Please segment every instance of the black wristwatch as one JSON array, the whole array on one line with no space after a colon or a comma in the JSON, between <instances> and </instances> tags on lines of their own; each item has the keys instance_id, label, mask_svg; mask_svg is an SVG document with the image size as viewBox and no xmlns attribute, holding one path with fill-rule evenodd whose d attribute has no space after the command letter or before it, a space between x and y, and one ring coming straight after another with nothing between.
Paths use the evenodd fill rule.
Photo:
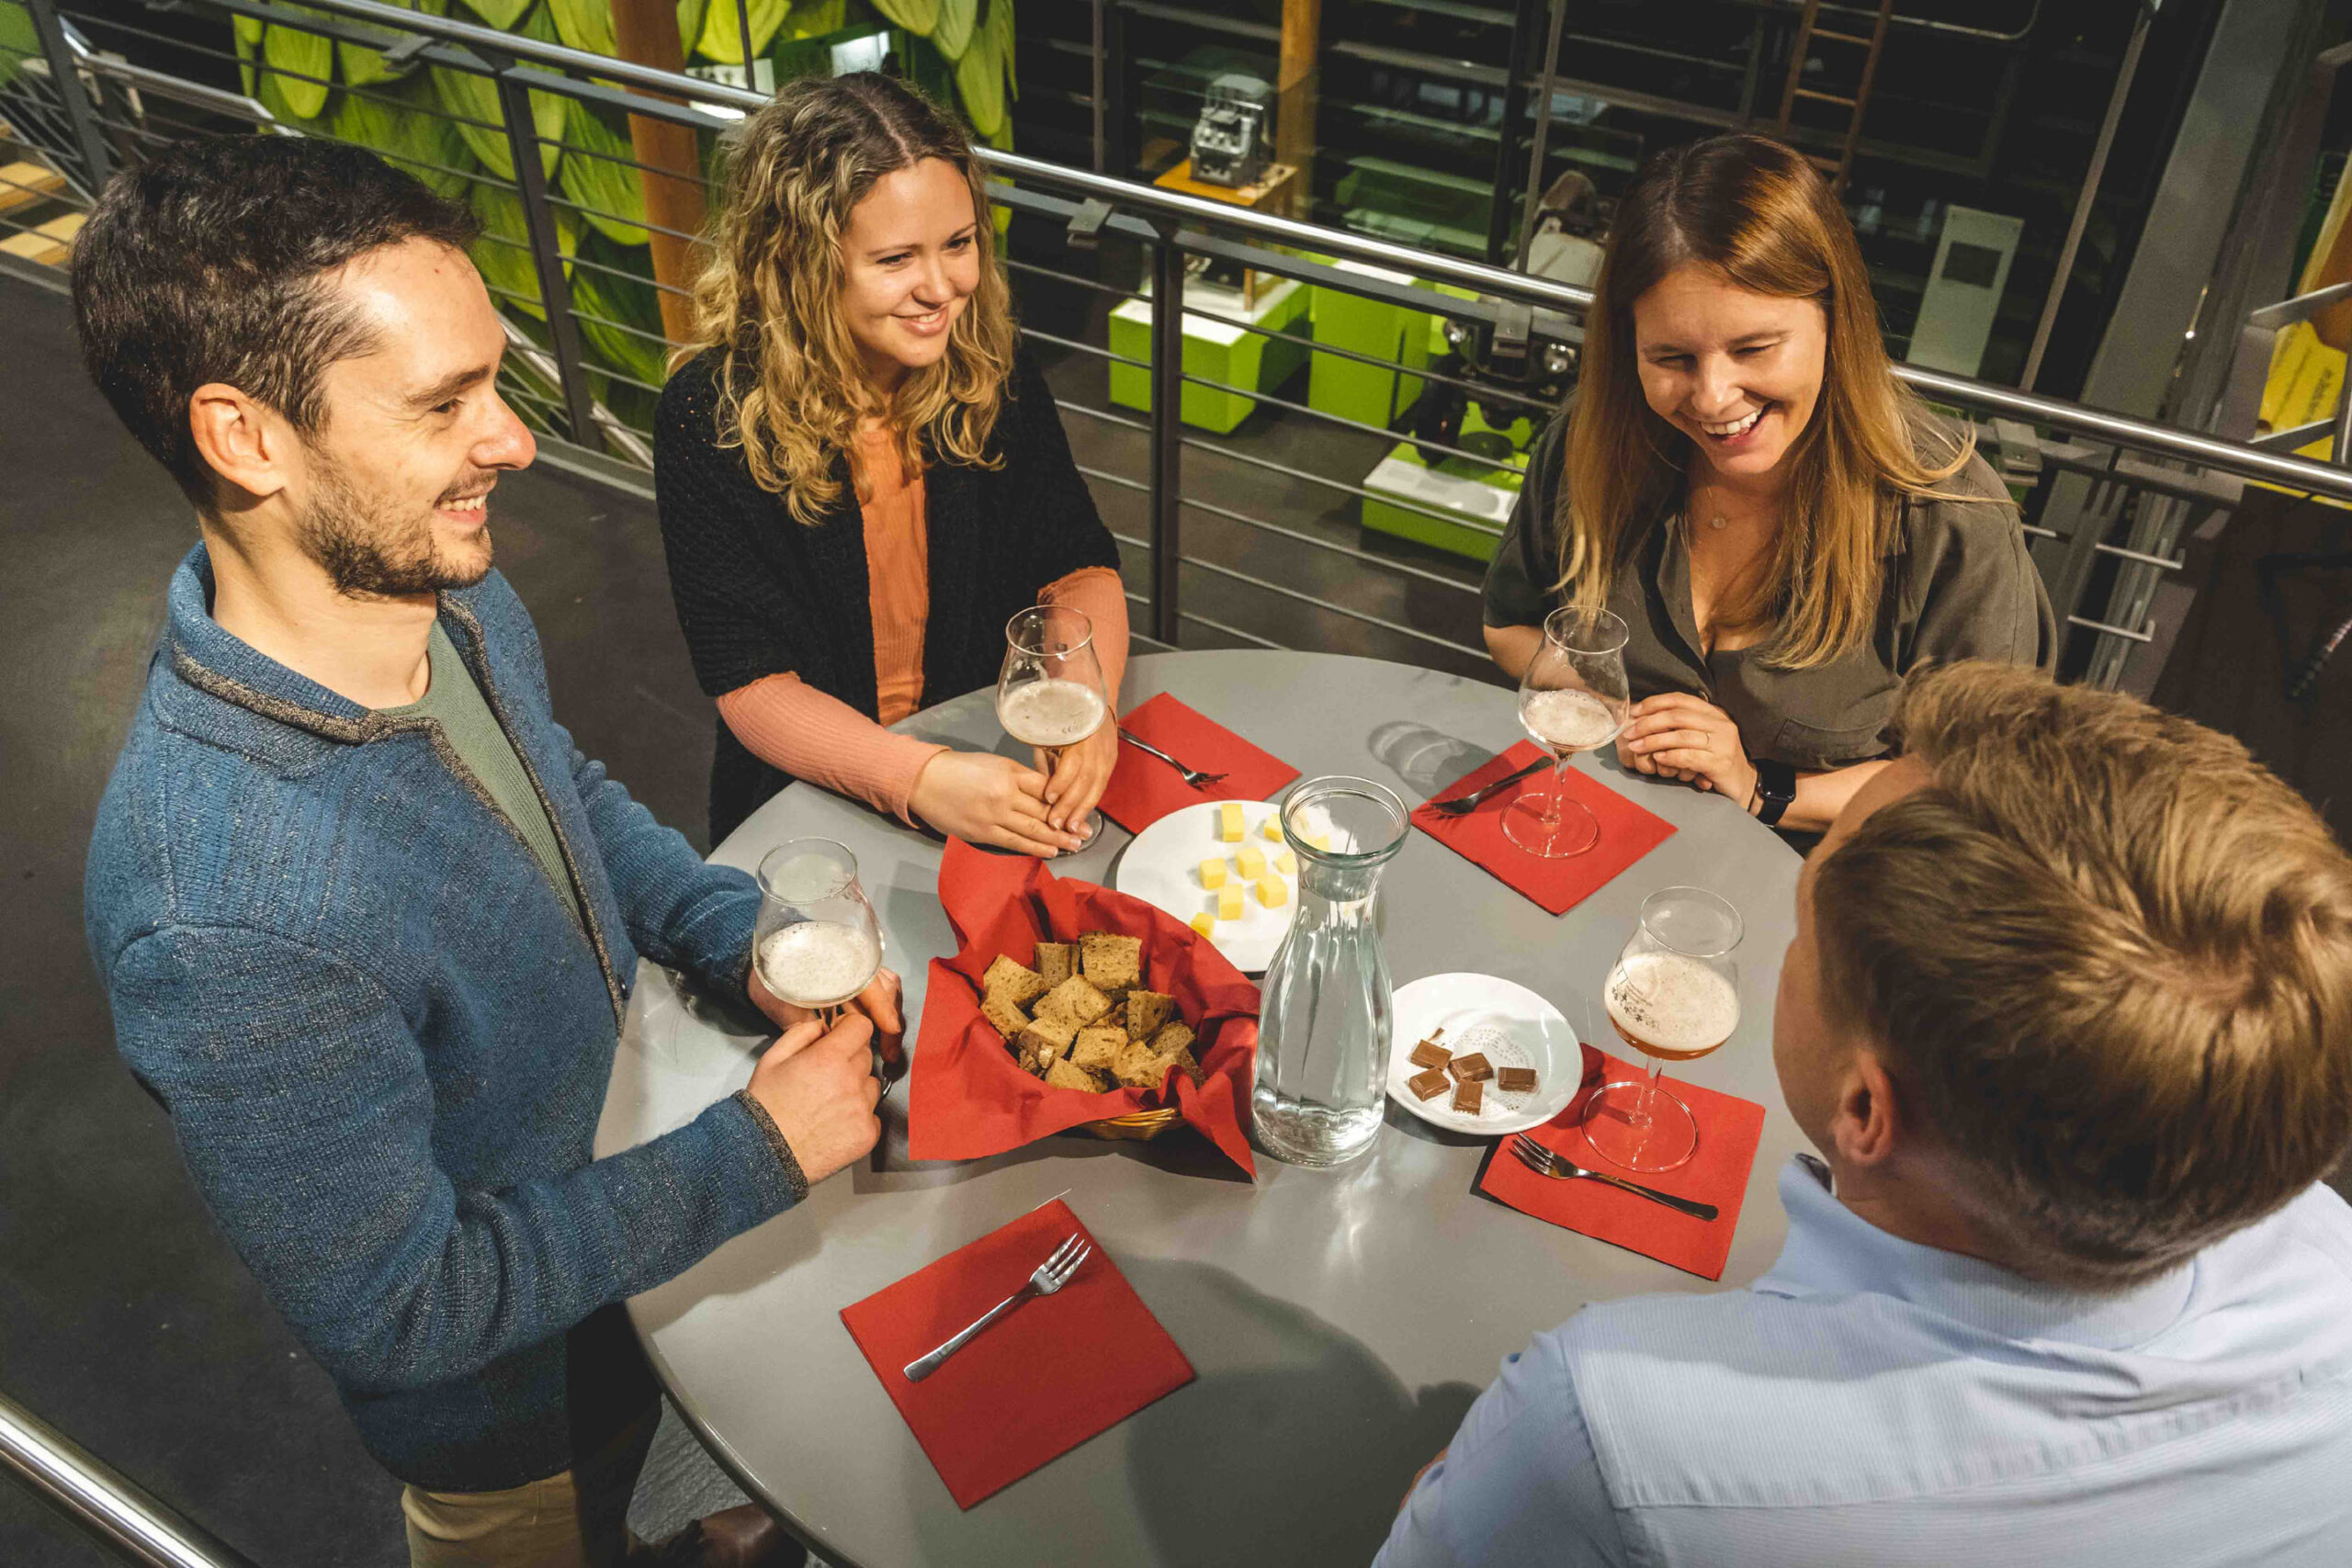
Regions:
<instances>
[{"instance_id":1,"label":"black wristwatch","mask_svg":"<svg viewBox=\"0 0 2352 1568\"><path fill-rule=\"evenodd\" d=\"M1796 788L1796 771L1792 765L1764 759L1754 763L1757 776L1756 790L1759 802L1756 814L1757 819L1768 827L1777 824L1794 798Z\"/></svg>"}]
</instances>

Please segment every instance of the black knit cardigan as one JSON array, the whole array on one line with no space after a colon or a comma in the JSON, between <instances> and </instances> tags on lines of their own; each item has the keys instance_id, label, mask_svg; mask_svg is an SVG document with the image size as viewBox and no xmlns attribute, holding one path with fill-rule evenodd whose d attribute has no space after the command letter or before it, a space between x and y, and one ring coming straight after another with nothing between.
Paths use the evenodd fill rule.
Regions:
<instances>
[{"instance_id":1,"label":"black knit cardigan","mask_svg":"<svg viewBox=\"0 0 2352 1568\"><path fill-rule=\"evenodd\" d=\"M699 683L712 698L784 671L874 717L878 706L864 525L844 457L835 459L842 496L814 525L796 522L781 498L755 485L741 450L718 445L716 350L680 367L661 395L654 438L658 511L674 603ZM1047 383L1033 356L1022 348L988 450L1002 463L994 469L947 462L925 444L929 597L921 706L994 684L1002 660L1004 624L1057 579L1086 567L1119 568L1119 552L1077 469ZM710 790L710 840L714 847L791 778L746 750L719 720Z\"/></svg>"}]
</instances>

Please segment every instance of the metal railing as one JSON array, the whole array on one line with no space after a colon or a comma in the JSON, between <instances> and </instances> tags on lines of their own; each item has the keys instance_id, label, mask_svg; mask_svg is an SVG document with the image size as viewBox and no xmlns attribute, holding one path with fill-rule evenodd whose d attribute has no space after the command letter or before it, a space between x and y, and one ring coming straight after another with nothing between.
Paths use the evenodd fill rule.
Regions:
<instances>
[{"instance_id":1,"label":"metal railing","mask_svg":"<svg viewBox=\"0 0 2352 1568\"><path fill-rule=\"evenodd\" d=\"M122 1562L142 1568L254 1568L250 1559L214 1538L92 1455L6 1394L0 1394L0 1470L19 1479Z\"/></svg>"},{"instance_id":2,"label":"metal railing","mask_svg":"<svg viewBox=\"0 0 2352 1568\"><path fill-rule=\"evenodd\" d=\"M1543 421L1546 404L1441 367L1318 343L1313 328L1250 312L1239 295L1187 280L1201 266L1240 268L1300 288L1337 292L1465 325L1507 344L1579 344L1588 289L987 148L992 197L1021 222L1007 260L1030 343L1057 362L1057 398L1081 466L1123 546L1143 629L1164 641L1324 647L1488 670L1478 635L1479 562L1371 536L1352 513L1361 502L1491 539L1499 525L1366 484L1368 470L1409 433L1329 412L1275 386L1237 385L1183 368L1187 322L1310 360L1361 363ZM264 105L272 75L444 124L472 155L433 158L419 144L379 151L504 220L477 251L514 344L501 386L554 457L641 491L660 356L671 346L648 302L663 290L638 253L599 237L616 224L642 232L645 216L597 205L571 159L642 171L622 133L579 134L616 113L690 126L707 145L764 100L759 94L370 0L314 0L299 10L263 0L195 0L223 23L217 60L251 73L257 96L230 93L120 58L137 50L195 48L141 25L134 6L100 16L55 0L0 0L28 6L44 49L18 73L61 99L31 127L84 191L154 143L240 122L320 134ZM1923 396L1979 420L1985 446L2014 474L2090 474L2112 499L2086 547L2142 573L2177 571L2177 558L2109 538L2143 498L2157 497L2200 518L2233 507L2245 479L2352 500L2352 468L1996 385L1899 365L1897 374ZM400 83L355 84L227 48L232 17L377 51L409 70L439 73L432 96ZM2154 633L2112 601L2059 604L2067 624L2125 653ZM1186 391L1248 399L1251 422L1216 438L1182 418ZM1109 316L1139 302L1148 321L1143 354L1113 350ZM1429 458L1509 467L1493 453L1426 439L1413 443ZM1293 503L1272 516L1238 503L1256 488L1278 487ZM1088 400L1075 390L1140 377L1144 389ZM448 79L479 83L472 114L451 107ZM2038 520L2041 488L2027 498L2028 534L2058 538ZM551 103L566 111L554 134L532 112ZM2112 682L2120 658L2095 672Z\"/></svg>"}]
</instances>

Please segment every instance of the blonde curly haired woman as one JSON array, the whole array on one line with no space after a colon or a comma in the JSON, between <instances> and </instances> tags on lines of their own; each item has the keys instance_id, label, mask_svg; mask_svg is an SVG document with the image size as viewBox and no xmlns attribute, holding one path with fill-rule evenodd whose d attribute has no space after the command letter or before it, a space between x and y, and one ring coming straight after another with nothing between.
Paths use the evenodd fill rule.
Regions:
<instances>
[{"instance_id":1,"label":"blonde curly haired woman","mask_svg":"<svg viewBox=\"0 0 2352 1568\"><path fill-rule=\"evenodd\" d=\"M1837 197L1802 155L1768 138L1736 133L1668 151L1650 160L1621 199L1596 285L1577 392L1530 453L1526 483L1486 583L1484 618L1489 652L1516 679L1542 645L1545 615L1563 602L1614 611L1632 629L1625 655L1636 705L1618 748L1626 766L1718 793L1784 831L1820 832L1891 752L1890 722L1905 673L1920 665L1978 658L2047 667L2054 654L2054 619L2007 491L1963 435L1924 408L1893 376L1860 247Z\"/></svg>"},{"instance_id":2,"label":"blonde curly haired woman","mask_svg":"<svg viewBox=\"0 0 2352 1568\"><path fill-rule=\"evenodd\" d=\"M1073 848L1116 759L1114 726L1035 768L993 753L955 751L886 728L920 708L996 682L1010 616L1043 601L1085 612L1114 700L1129 637L1116 549L1078 471L1042 371L1017 341L979 165L963 131L905 84L871 73L794 82L748 120L731 154L712 263L694 290L700 344L682 355L660 402L655 451L658 505L675 604L698 679L720 712L710 796L714 844L792 779L806 779L955 836L1047 857Z\"/></svg>"}]
</instances>

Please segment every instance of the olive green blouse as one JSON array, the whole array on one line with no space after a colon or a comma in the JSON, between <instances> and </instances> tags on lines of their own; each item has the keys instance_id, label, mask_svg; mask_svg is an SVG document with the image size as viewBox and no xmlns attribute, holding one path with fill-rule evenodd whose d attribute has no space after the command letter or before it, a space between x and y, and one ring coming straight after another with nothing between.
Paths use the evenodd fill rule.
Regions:
<instances>
[{"instance_id":1,"label":"olive green blouse","mask_svg":"<svg viewBox=\"0 0 2352 1568\"><path fill-rule=\"evenodd\" d=\"M1631 628L1625 656L1634 699L1678 690L1694 693L1725 711L1738 726L1747 754L1812 772L1884 756L1892 748L1887 729L1904 676L1917 666L1979 658L2050 667L2055 653L2055 619L2007 492L1981 457L1974 457L1939 489L1976 500L1905 499L1883 556L1883 582L1875 626L1868 641L1822 666L1803 670L1777 669L1767 661L1772 640L1703 656L1692 607L1689 553L1673 508L1629 542L1629 569L1620 572L1609 605ZM1531 451L1525 484L1484 583L1484 622L1492 626L1539 625L1562 600L1553 590L1559 561L1552 521L1561 479L1565 422L1555 419Z\"/></svg>"}]
</instances>

